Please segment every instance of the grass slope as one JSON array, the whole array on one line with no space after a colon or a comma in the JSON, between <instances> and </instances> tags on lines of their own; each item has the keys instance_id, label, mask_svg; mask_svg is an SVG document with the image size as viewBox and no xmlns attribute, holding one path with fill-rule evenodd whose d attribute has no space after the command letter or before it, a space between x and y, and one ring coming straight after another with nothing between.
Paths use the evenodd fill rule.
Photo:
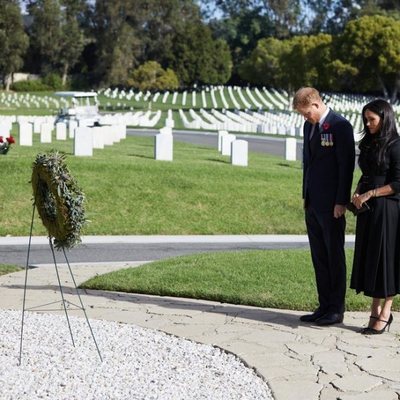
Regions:
<instances>
[{"instance_id":1,"label":"grass slope","mask_svg":"<svg viewBox=\"0 0 400 400\"><path fill-rule=\"evenodd\" d=\"M86 214L90 221L83 233L89 235L165 234L305 234L301 195L301 162L287 162L279 158L255 153L249 154L249 168L231 166L228 157L221 156L216 149L174 142L174 162L154 161L153 156L153 137L128 137L119 143L101 150L94 150L94 157L73 157L72 152L73 140L43 144L39 143L38 135L34 135L34 147L25 147L14 145L6 156L0 156L0 167L4 184L0 185L0 236L11 235L28 235L32 216L31 166L37 153L55 148L67 153L67 165L86 195ZM33 235L42 235L46 233L40 222L35 220ZM349 216L348 232L354 232L354 217Z\"/></svg>"},{"instance_id":2,"label":"grass slope","mask_svg":"<svg viewBox=\"0 0 400 400\"><path fill-rule=\"evenodd\" d=\"M229 303L281 309L314 310L317 306L315 279L308 250L253 250L249 251L218 252L178 257L147 264L137 268L125 269L96 277L84 283L81 287L91 289L116 291L212 300ZM346 297L347 310L368 311L371 300L363 295L356 295L354 290L348 289ZM348 287L354 250L348 249L347 254ZM393 309L400 310L399 298L395 298Z\"/></svg>"}]
</instances>

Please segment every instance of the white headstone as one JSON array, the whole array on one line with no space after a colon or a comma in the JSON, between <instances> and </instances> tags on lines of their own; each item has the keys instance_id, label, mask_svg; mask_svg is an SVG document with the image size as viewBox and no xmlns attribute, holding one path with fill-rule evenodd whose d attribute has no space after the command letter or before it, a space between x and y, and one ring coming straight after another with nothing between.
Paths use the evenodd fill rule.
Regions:
<instances>
[{"instance_id":1,"label":"white headstone","mask_svg":"<svg viewBox=\"0 0 400 400\"><path fill-rule=\"evenodd\" d=\"M32 146L33 126L31 123L25 122L19 122L19 145L24 146Z\"/></svg>"},{"instance_id":2,"label":"white headstone","mask_svg":"<svg viewBox=\"0 0 400 400\"><path fill-rule=\"evenodd\" d=\"M286 138L285 155L285 159L289 161L295 161L296 159L297 142L295 138Z\"/></svg>"},{"instance_id":3,"label":"white headstone","mask_svg":"<svg viewBox=\"0 0 400 400\"><path fill-rule=\"evenodd\" d=\"M65 122L60 122L56 123L56 139L59 140L66 140L67 136L67 127Z\"/></svg>"},{"instance_id":4,"label":"white headstone","mask_svg":"<svg viewBox=\"0 0 400 400\"><path fill-rule=\"evenodd\" d=\"M52 142L52 138L53 124L45 122L47 123L41 123L40 138L40 142L43 143L50 143Z\"/></svg>"},{"instance_id":5,"label":"white headstone","mask_svg":"<svg viewBox=\"0 0 400 400\"><path fill-rule=\"evenodd\" d=\"M126 137L127 128L126 130L126 124L122 123L118 123L116 126L117 136L119 140L127 138Z\"/></svg>"},{"instance_id":6,"label":"white headstone","mask_svg":"<svg viewBox=\"0 0 400 400\"><path fill-rule=\"evenodd\" d=\"M93 156L93 135L92 128L83 126L75 129L74 150L74 155L79 156Z\"/></svg>"},{"instance_id":7,"label":"white headstone","mask_svg":"<svg viewBox=\"0 0 400 400\"><path fill-rule=\"evenodd\" d=\"M244 166L248 166L248 142L245 140L234 140L231 144L231 164L233 165Z\"/></svg>"},{"instance_id":8,"label":"white headstone","mask_svg":"<svg viewBox=\"0 0 400 400\"><path fill-rule=\"evenodd\" d=\"M218 130L218 151L221 152L222 150L222 136L228 134L228 131L224 130L220 130L219 132Z\"/></svg>"},{"instance_id":9,"label":"white headstone","mask_svg":"<svg viewBox=\"0 0 400 400\"><path fill-rule=\"evenodd\" d=\"M78 127L78 122L76 120L70 119L68 124L69 128L69 138L74 138L76 128Z\"/></svg>"},{"instance_id":10,"label":"white headstone","mask_svg":"<svg viewBox=\"0 0 400 400\"><path fill-rule=\"evenodd\" d=\"M226 134L221 136L223 137L221 138L222 142L221 151L222 155L230 156L231 154L231 143L236 139L235 135L231 134Z\"/></svg>"},{"instance_id":11,"label":"white headstone","mask_svg":"<svg viewBox=\"0 0 400 400\"><path fill-rule=\"evenodd\" d=\"M79 127L88 126L93 126L95 121L92 117L92 119L88 118L82 118L77 121Z\"/></svg>"},{"instance_id":12,"label":"white headstone","mask_svg":"<svg viewBox=\"0 0 400 400\"><path fill-rule=\"evenodd\" d=\"M169 118L167 118L165 122L165 126L167 127L174 128L174 120Z\"/></svg>"},{"instance_id":13,"label":"white headstone","mask_svg":"<svg viewBox=\"0 0 400 400\"><path fill-rule=\"evenodd\" d=\"M162 133L155 135L155 145L154 156L156 160L172 161L173 159L173 137L171 134L165 133Z\"/></svg>"},{"instance_id":14,"label":"white headstone","mask_svg":"<svg viewBox=\"0 0 400 400\"><path fill-rule=\"evenodd\" d=\"M37 117L33 120L33 132L36 133L40 133L41 131L41 129L42 119Z\"/></svg>"},{"instance_id":15,"label":"white headstone","mask_svg":"<svg viewBox=\"0 0 400 400\"><path fill-rule=\"evenodd\" d=\"M164 127L159 130L160 134L167 134L172 135L172 131L171 127L165 126L167 127Z\"/></svg>"},{"instance_id":16,"label":"white headstone","mask_svg":"<svg viewBox=\"0 0 400 400\"><path fill-rule=\"evenodd\" d=\"M99 126L101 127L94 127L92 128L93 144L93 148L98 149L104 149L104 138L106 133L105 131L105 127Z\"/></svg>"},{"instance_id":17,"label":"white headstone","mask_svg":"<svg viewBox=\"0 0 400 400\"><path fill-rule=\"evenodd\" d=\"M0 122L0 131L2 135L3 136L7 136L7 138L10 134L11 130L12 127L11 124L5 121L4 122Z\"/></svg>"},{"instance_id":18,"label":"white headstone","mask_svg":"<svg viewBox=\"0 0 400 400\"><path fill-rule=\"evenodd\" d=\"M112 125L107 125L103 126L103 137L104 145L113 145L115 141L115 136L114 131L112 127Z\"/></svg>"}]
</instances>

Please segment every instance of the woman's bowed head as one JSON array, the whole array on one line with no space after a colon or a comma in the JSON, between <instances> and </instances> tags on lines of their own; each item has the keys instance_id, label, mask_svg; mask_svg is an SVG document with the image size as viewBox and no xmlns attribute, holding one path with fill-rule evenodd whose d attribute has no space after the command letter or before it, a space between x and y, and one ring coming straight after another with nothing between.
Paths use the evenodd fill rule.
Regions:
<instances>
[{"instance_id":1,"label":"woman's bowed head","mask_svg":"<svg viewBox=\"0 0 400 400\"><path fill-rule=\"evenodd\" d=\"M13 136L11 135L7 138L2 137L4 136L0 136L0 154L7 154L8 151L10 147L10 145L15 143L15 140Z\"/></svg>"},{"instance_id":2,"label":"woman's bowed head","mask_svg":"<svg viewBox=\"0 0 400 400\"><path fill-rule=\"evenodd\" d=\"M398 137L396 126L396 118L392 107L387 101L380 99L372 101L364 106L362 112L362 117L364 125L364 132L362 140L360 144L369 140L367 136L375 135L386 143Z\"/></svg>"}]
</instances>

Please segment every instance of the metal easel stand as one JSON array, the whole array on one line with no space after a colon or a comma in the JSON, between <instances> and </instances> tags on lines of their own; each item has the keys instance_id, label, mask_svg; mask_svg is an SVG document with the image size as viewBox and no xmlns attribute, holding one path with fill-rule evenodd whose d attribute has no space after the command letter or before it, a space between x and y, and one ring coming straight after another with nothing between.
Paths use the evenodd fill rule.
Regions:
<instances>
[{"instance_id":1,"label":"metal easel stand","mask_svg":"<svg viewBox=\"0 0 400 400\"><path fill-rule=\"evenodd\" d=\"M67 309L67 305L73 305L74 307L83 311L84 315L92 337L97 351L101 361L103 360L90 323L84 305L77 287L76 282L65 251L63 246L62 249L74 285L75 291L79 299L80 305L76 305L64 299L64 292L62 287L53 244L51 236L49 239L49 243L52 254L57 277L59 287L61 296L61 300L66 318L72 342L72 343L75 348L75 344L71 327ZM22 357L23 338L25 314L26 311L37 309L42 306L33 307L28 309L26 307L27 279L28 281L29 260L33 226L36 202L34 202L33 207L32 217L29 240L27 258L25 270L25 277L23 301L22 320L21 324L20 345L19 360L18 365L21 365Z\"/></svg>"}]
</instances>

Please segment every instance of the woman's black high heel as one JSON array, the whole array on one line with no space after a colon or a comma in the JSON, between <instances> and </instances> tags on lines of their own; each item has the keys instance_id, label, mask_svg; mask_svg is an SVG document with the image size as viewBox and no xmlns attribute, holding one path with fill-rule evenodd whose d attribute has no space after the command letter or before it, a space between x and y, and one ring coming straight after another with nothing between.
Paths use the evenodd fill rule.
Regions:
<instances>
[{"instance_id":1,"label":"woman's black high heel","mask_svg":"<svg viewBox=\"0 0 400 400\"><path fill-rule=\"evenodd\" d=\"M366 331L371 328L370 325L370 321L368 325L368 326L361 329L360 333L363 334L365 334ZM380 318L372 315L371 315L369 317L370 320L377 320Z\"/></svg>"},{"instance_id":2,"label":"woman's black high heel","mask_svg":"<svg viewBox=\"0 0 400 400\"><path fill-rule=\"evenodd\" d=\"M393 316L391 313L388 321L382 320L378 318L377 317L377 321L385 322L385 326L381 329L379 330L372 328L367 328L363 329L362 333L366 335L370 335L383 334L387 327L387 331L389 332L390 326L393 321Z\"/></svg>"}]
</instances>

